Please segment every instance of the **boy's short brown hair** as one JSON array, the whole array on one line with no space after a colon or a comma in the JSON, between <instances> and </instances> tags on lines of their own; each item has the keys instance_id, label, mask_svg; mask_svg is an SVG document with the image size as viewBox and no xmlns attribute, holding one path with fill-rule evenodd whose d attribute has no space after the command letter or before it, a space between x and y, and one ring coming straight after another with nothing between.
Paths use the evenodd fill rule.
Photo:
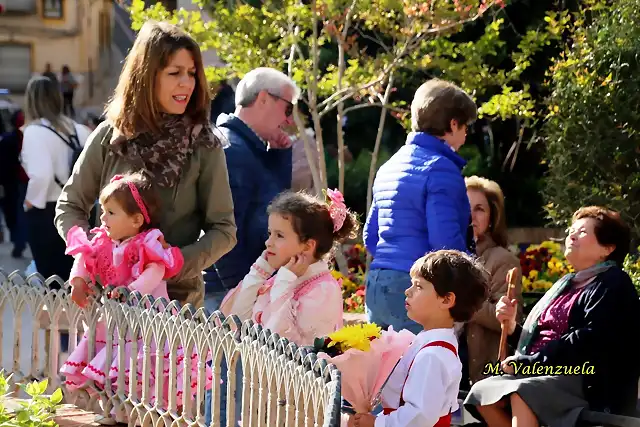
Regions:
<instances>
[{"instance_id":1,"label":"boy's short brown hair","mask_svg":"<svg viewBox=\"0 0 640 427\"><path fill-rule=\"evenodd\" d=\"M412 131L417 132L423 132L440 137L451 131L450 120L455 120L460 125L468 125L477 118L477 105L466 92L454 84L440 79L431 79L419 87L415 93L411 106L411 113Z\"/></svg>"},{"instance_id":2,"label":"boy's short brown hair","mask_svg":"<svg viewBox=\"0 0 640 427\"><path fill-rule=\"evenodd\" d=\"M450 292L455 295L455 304L450 310L451 317L457 322L467 322L488 298L488 292L489 274L478 259L456 250L439 250L427 254L415 262L410 271L411 278L422 278L432 283L436 293L442 297Z\"/></svg>"}]
</instances>

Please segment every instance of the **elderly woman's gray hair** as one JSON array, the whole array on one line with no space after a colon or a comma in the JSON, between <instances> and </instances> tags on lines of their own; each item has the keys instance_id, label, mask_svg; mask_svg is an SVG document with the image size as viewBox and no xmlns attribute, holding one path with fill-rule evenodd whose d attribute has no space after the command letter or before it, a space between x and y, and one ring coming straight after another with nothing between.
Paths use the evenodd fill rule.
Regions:
<instances>
[{"instance_id":1,"label":"elderly woman's gray hair","mask_svg":"<svg viewBox=\"0 0 640 427\"><path fill-rule=\"evenodd\" d=\"M291 102L295 105L300 95L300 90L292 79L285 74L275 69L264 67L260 67L248 72L239 83L236 89L235 96L235 105L246 107L253 103L261 91L265 91L276 96L283 96L283 90L287 87L291 88L293 92Z\"/></svg>"},{"instance_id":2,"label":"elderly woman's gray hair","mask_svg":"<svg viewBox=\"0 0 640 427\"><path fill-rule=\"evenodd\" d=\"M72 131L73 125L70 119L63 115L63 100L59 84L55 81L43 76L34 76L28 83L25 95L25 118L27 123L41 119L45 119L51 123L52 127L69 135Z\"/></svg>"}]
</instances>

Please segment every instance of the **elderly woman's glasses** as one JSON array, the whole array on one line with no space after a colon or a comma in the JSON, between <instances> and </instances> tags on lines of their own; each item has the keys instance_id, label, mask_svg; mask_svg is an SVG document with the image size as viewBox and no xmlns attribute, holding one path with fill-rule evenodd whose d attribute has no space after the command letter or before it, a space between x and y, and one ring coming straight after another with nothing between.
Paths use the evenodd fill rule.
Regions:
<instances>
[{"instance_id":1,"label":"elderly woman's glasses","mask_svg":"<svg viewBox=\"0 0 640 427\"><path fill-rule=\"evenodd\" d=\"M285 110L285 114L288 118L292 115L294 107L293 103L279 96L272 93L268 92L271 96L280 100L286 103L287 105L286 109Z\"/></svg>"}]
</instances>

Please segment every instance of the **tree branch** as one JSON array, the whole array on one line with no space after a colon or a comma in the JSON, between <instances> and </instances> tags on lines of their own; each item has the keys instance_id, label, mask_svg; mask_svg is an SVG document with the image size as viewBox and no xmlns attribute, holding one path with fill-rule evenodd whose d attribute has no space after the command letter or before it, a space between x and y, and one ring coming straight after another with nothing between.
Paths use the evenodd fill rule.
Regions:
<instances>
[{"instance_id":1,"label":"tree branch","mask_svg":"<svg viewBox=\"0 0 640 427\"><path fill-rule=\"evenodd\" d=\"M379 103L365 103L356 105L346 108L343 112L345 115L356 110L373 107L377 107L384 108L387 110L396 112L400 113L404 113L408 110L392 106L393 105Z\"/></svg>"},{"instance_id":2,"label":"tree branch","mask_svg":"<svg viewBox=\"0 0 640 427\"><path fill-rule=\"evenodd\" d=\"M377 44L387 53L391 53L391 51L387 45L381 40L377 37L372 37L363 33L359 26L355 25L354 28L358 33L360 36Z\"/></svg>"},{"instance_id":3,"label":"tree branch","mask_svg":"<svg viewBox=\"0 0 640 427\"><path fill-rule=\"evenodd\" d=\"M383 106L380 116L378 128L370 165L367 189L367 212L372 204L372 188L376 170L377 159L381 143L386 117L387 109ZM383 100L385 105L388 101L393 87L394 72L391 72Z\"/></svg>"},{"instance_id":4,"label":"tree branch","mask_svg":"<svg viewBox=\"0 0 640 427\"><path fill-rule=\"evenodd\" d=\"M352 0L351 4L347 11L342 31L338 41L338 72L337 89L341 90L346 66L345 61L345 52L346 40L351 24L351 20L357 0ZM338 179L338 187L341 192L344 192L344 174L345 170L344 151L345 146L344 141L344 134L342 128L342 123L344 103L339 103L337 106L338 113L336 118L337 122L338 163L339 178Z\"/></svg>"}]
</instances>

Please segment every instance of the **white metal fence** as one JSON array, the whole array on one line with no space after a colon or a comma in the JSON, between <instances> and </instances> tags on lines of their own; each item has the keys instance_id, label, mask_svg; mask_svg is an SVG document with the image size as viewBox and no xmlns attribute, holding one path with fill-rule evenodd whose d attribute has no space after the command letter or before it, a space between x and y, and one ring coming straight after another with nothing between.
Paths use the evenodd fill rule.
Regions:
<instances>
[{"instance_id":1,"label":"white metal fence","mask_svg":"<svg viewBox=\"0 0 640 427\"><path fill-rule=\"evenodd\" d=\"M66 401L102 415L108 420L155 427L165 425L205 425L204 412L207 378L211 376L213 426L219 426L220 393L227 393L227 414L235 414L236 375L229 375L229 380L221 384L221 364L224 356L230 373L242 363L242 426L338 426L340 413L340 374L336 368L275 334L249 321L241 324L236 316L225 317L219 312L209 313L205 310L153 298L136 293L123 295L122 302L104 297L111 289L99 290L87 309L80 309L70 299L65 284L58 290L51 289L61 285L58 277L45 280L37 273L26 278L18 272L7 274L0 269L0 345L0 367L13 374L12 382L49 379L49 393L65 383L58 370L67 355L60 352L60 333L69 331L69 354L85 332L89 337L87 364L96 353L95 334L102 334L106 343L106 367L115 359L117 369L105 369L115 374L105 376L104 384L89 382L73 393L65 391Z\"/></svg>"}]
</instances>

